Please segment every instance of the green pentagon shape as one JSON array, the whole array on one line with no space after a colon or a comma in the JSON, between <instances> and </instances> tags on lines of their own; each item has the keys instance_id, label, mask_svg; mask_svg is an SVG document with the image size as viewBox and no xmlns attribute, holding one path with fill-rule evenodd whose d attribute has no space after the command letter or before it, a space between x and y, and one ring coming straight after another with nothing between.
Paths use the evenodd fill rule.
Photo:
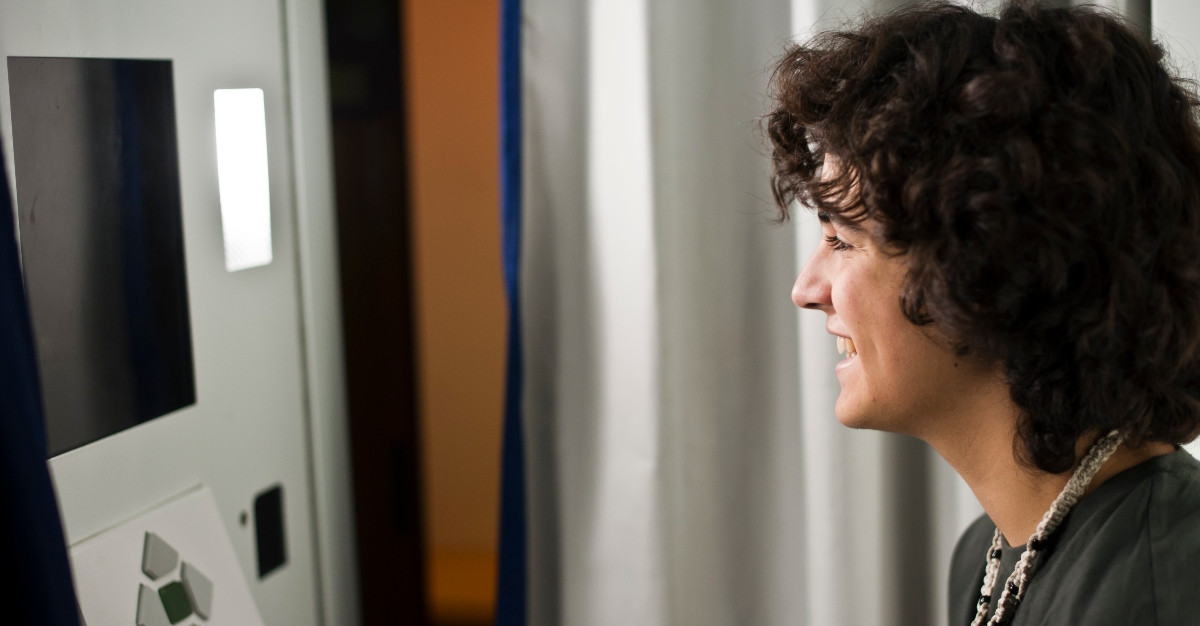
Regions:
<instances>
[{"instance_id":1,"label":"green pentagon shape","mask_svg":"<svg viewBox=\"0 0 1200 626\"><path fill-rule=\"evenodd\" d=\"M192 614L193 610L184 587L180 581L174 581L160 588L158 592L169 621L173 624L178 623Z\"/></svg>"}]
</instances>

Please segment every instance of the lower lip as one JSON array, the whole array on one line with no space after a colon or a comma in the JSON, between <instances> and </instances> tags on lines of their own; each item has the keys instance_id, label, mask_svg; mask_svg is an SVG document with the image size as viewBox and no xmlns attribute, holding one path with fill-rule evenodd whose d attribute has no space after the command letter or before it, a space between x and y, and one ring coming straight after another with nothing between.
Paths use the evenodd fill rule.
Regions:
<instances>
[{"instance_id":1,"label":"lower lip","mask_svg":"<svg viewBox=\"0 0 1200 626\"><path fill-rule=\"evenodd\" d=\"M853 355L851 356L847 356L842 360L835 365L835 370L842 370L851 366L857 359L857 355Z\"/></svg>"}]
</instances>

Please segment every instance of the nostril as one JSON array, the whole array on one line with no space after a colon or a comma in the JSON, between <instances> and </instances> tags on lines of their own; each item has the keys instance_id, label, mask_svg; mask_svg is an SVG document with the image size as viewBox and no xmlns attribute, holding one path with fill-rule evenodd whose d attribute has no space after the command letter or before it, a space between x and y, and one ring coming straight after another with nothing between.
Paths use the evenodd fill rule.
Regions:
<instances>
[{"instance_id":1,"label":"nostril","mask_svg":"<svg viewBox=\"0 0 1200 626\"><path fill-rule=\"evenodd\" d=\"M828 289L822 289L820 284L809 282L804 282L804 275L801 275L793 287L791 294L791 299L794 305L800 308L814 310L822 310L829 301L829 298L823 296L828 293Z\"/></svg>"},{"instance_id":2,"label":"nostril","mask_svg":"<svg viewBox=\"0 0 1200 626\"><path fill-rule=\"evenodd\" d=\"M821 259L815 254L808 259L795 282L792 291L792 301L797 307L814 310L824 310L831 305L831 285L825 272L826 268Z\"/></svg>"}]
</instances>

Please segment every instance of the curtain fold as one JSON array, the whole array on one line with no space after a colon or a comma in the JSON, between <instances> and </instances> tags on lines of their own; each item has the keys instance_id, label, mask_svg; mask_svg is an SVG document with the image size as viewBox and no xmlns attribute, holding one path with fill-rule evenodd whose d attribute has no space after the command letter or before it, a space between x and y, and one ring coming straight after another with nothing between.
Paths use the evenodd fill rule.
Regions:
<instances>
[{"instance_id":1,"label":"curtain fold","mask_svg":"<svg viewBox=\"0 0 1200 626\"><path fill-rule=\"evenodd\" d=\"M593 299L587 262L589 246L586 226L587 100L587 5L578 1L523 0L522 39L522 239L520 268L524 364L523 411L528 522L528 624L566 624L566 589L584 569L566 546L587 527L591 511L585 507L593 483L596 452L589 446L596 423L595 343L589 317Z\"/></svg>"},{"instance_id":2,"label":"curtain fold","mask_svg":"<svg viewBox=\"0 0 1200 626\"><path fill-rule=\"evenodd\" d=\"M655 295L660 317L661 398L656 416L661 425L662 548L667 555L667 622L671 624L795 624L801 608L797 591L802 570L802 531L795 313L789 298L795 253L791 229L776 225L759 127L771 59L778 55L789 35L789 8L785 3L664 0L649 3L654 164L656 240L660 287Z\"/></svg>"}]
</instances>

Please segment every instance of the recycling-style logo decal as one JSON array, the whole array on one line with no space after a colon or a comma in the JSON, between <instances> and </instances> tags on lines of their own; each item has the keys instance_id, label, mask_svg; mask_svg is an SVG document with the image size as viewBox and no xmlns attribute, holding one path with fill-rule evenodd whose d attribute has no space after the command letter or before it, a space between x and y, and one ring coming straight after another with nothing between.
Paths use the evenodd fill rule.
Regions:
<instances>
[{"instance_id":1,"label":"recycling-style logo decal","mask_svg":"<svg viewBox=\"0 0 1200 626\"><path fill-rule=\"evenodd\" d=\"M139 589L136 619L137 626L171 626L193 616L200 620L192 623L196 625L206 622L211 615L213 596L213 583L192 564L186 561L180 562L178 552L159 536L148 531L145 536L142 560L142 571L151 581L151 585L141 584Z\"/></svg>"}]
</instances>

